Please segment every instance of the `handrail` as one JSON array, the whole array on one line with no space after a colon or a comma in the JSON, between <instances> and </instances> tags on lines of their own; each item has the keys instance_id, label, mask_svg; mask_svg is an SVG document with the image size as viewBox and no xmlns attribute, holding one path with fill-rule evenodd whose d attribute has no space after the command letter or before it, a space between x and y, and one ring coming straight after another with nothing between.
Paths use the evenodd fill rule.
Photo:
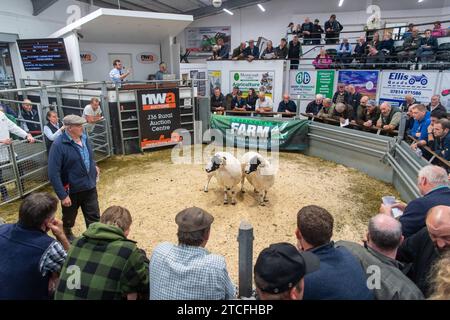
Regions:
<instances>
[{"instance_id":1,"label":"handrail","mask_svg":"<svg viewBox=\"0 0 450 320\"><path fill-rule=\"evenodd\" d=\"M435 158L439 160L441 163L445 165L447 169L450 169L450 162L444 158L443 158L440 156L427 145L423 146L421 146L421 147L432 155L432 157L431 159ZM415 143L419 141L413 137L409 135L408 134L408 138L415 142ZM425 160L430 162L433 160L429 160L425 159Z\"/></svg>"}]
</instances>

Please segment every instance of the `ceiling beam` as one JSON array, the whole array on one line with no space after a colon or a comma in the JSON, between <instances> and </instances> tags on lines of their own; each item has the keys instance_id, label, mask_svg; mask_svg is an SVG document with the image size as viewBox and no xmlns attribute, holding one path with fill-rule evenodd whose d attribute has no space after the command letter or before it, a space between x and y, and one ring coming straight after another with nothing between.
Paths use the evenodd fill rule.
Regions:
<instances>
[{"instance_id":1,"label":"ceiling beam","mask_svg":"<svg viewBox=\"0 0 450 320\"><path fill-rule=\"evenodd\" d=\"M150 6L153 3L169 9L170 10L177 13L183 13L183 11L177 8L171 6L161 1L157 0L140 0L142 1L149 4Z\"/></svg>"},{"instance_id":2,"label":"ceiling beam","mask_svg":"<svg viewBox=\"0 0 450 320\"><path fill-rule=\"evenodd\" d=\"M37 16L38 15L55 3L59 0L31 0L33 8L33 16Z\"/></svg>"},{"instance_id":3,"label":"ceiling beam","mask_svg":"<svg viewBox=\"0 0 450 320\"><path fill-rule=\"evenodd\" d=\"M270 0L229 0L224 2L220 8L216 8L212 6L212 5L192 10L184 12L184 14L193 15L195 20L197 19L218 14L222 13L224 8L231 10L238 9L270 1Z\"/></svg>"}]
</instances>

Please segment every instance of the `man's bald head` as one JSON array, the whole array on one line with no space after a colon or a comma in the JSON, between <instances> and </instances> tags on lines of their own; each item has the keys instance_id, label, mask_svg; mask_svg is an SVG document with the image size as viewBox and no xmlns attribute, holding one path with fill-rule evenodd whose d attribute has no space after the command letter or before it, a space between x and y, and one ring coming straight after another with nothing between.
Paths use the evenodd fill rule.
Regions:
<instances>
[{"instance_id":1,"label":"man's bald head","mask_svg":"<svg viewBox=\"0 0 450 320\"><path fill-rule=\"evenodd\" d=\"M384 214L378 214L369 220L368 231L368 235L369 245L374 244L378 250L379 249L386 251L396 250L402 242L402 228L401 223L394 218L388 215Z\"/></svg>"},{"instance_id":2,"label":"man's bald head","mask_svg":"<svg viewBox=\"0 0 450 320\"><path fill-rule=\"evenodd\" d=\"M445 251L450 249L450 206L438 206L431 208L428 212L426 220L426 225L431 239L437 248L441 253Z\"/></svg>"}]
</instances>

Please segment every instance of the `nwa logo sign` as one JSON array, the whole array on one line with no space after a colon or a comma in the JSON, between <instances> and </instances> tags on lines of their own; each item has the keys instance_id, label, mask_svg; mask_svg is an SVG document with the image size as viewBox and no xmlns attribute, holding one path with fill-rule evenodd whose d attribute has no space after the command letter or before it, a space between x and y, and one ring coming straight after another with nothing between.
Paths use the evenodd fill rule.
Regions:
<instances>
[{"instance_id":1,"label":"nwa logo sign","mask_svg":"<svg viewBox=\"0 0 450 320\"><path fill-rule=\"evenodd\" d=\"M82 63L85 64L94 63L97 59L96 55L92 52L88 51L82 51L84 52L80 52L80 58Z\"/></svg>"},{"instance_id":2,"label":"nwa logo sign","mask_svg":"<svg viewBox=\"0 0 450 320\"><path fill-rule=\"evenodd\" d=\"M164 92L160 93L156 93L142 94L141 97L142 110L148 110L165 109L176 108L176 94L173 92Z\"/></svg>"},{"instance_id":3,"label":"nwa logo sign","mask_svg":"<svg viewBox=\"0 0 450 320\"><path fill-rule=\"evenodd\" d=\"M142 52L137 55L136 58L139 63L146 64L150 64L157 63L159 59L157 55L151 52Z\"/></svg>"}]
</instances>

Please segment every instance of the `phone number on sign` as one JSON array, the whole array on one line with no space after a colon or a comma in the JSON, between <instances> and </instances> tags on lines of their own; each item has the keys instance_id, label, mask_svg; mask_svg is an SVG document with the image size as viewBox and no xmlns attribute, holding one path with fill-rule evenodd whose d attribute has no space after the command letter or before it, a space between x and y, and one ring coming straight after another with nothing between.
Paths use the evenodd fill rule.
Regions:
<instances>
[{"instance_id":1,"label":"phone number on sign","mask_svg":"<svg viewBox=\"0 0 450 320\"><path fill-rule=\"evenodd\" d=\"M411 94L415 96L419 96L423 93L420 91L408 90L404 90L396 89L394 90L390 90L390 93L393 94L400 94L402 95Z\"/></svg>"}]
</instances>

